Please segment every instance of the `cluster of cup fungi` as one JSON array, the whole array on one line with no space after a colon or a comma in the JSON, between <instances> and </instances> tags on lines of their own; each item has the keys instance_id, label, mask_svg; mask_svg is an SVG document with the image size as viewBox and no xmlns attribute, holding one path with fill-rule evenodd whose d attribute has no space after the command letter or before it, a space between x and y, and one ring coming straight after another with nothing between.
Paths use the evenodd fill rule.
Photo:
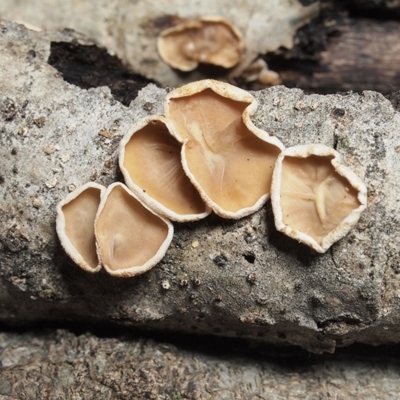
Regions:
<instances>
[{"instance_id":1,"label":"cluster of cup fungi","mask_svg":"<svg viewBox=\"0 0 400 400\"><path fill-rule=\"evenodd\" d=\"M260 209L270 197L277 230L321 253L325 252L332 244L347 234L358 220L366 205L367 190L362 181L347 167L341 164L339 153L332 148L319 144L309 144L285 148L279 139L256 127L250 119L258 107L252 94L226 83L207 79L187 84L170 92L166 95L164 116L150 116L139 122L121 140L119 150L119 166L124 177L125 185L119 182L111 184L108 188L92 182L78 188L58 204L56 227L62 246L75 263L88 272L97 272L103 267L112 276L129 277L144 273L157 264L165 255L173 236L173 222L197 221L206 217L212 212L224 218L237 219L250 215Z\"/></svg>"}]
</instances>

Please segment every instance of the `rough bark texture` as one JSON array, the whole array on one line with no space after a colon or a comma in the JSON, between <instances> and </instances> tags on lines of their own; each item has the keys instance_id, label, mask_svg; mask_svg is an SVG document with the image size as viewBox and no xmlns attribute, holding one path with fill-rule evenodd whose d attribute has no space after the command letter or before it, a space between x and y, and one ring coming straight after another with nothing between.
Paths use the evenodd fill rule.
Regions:
<instances>
[{"instance_id":1,"label":"rough bark texture","mask_svg":"<svg viewBox=\"0 0 400 400\"><path fill-rule=\"evenodd\" d=\"M110 400L121 399L144 400L218 400L333 399L394 400L399 398L400 392L398 382L400 377L398 360L380 352L380 357L367 358L356 354L345 356L339 354L334 358L298 354L296 359L288 358L283 352L274 352L254 359L242 356L222 355L209 350L201 351L183 348L164 341L158 343L152 340L131 337L99 338L90 334L75 335L65 330L54 332L29 332L25 334L0 333L0 400L23 399L27 400L46 399L61 399Z\"/></svg>"},{"instance_id":2,"label":"rough bark texture","mask_svg":"<svg viewBox=\"0 0 400 400\"><path fill-rule=\"evenodd\" d=\"M156 8L153 1L142 0L137 3L125 0L103 1L67 2L60 0L44 0L26 1L3 0L0 4L0 17L20 21L46 29L72 28L93 38L116 54L135 71L166 85L174 86L213 75L219 79L232 79L237 84L255 89L261 86L258 81L247 83L241 72L248 61L258 55L266 59L270 69L278 73L283 85L320 93L333 93L347 91L375 90L386 94L400 87L399 61L400 2L396 0L379 0L291 1L273 0L253 1L251 6L241 0L220 1L212 4L198 2L158 1ZM210 14L221 15L231 20L245 36L246 51L240 66L234 71L201 67L190 73L183 73L173 70L162 62L156 52L156 39L159 32L183 18L194 18Z\"/></svg>"},{"instance_id":3,"label":"rough bark texture","mask_svg":"<svg viewBox=\"0 0 400 400\"><path fill-rule=\"evenodd\" d=\"M205 16L222 16L230 21L242 33L245 47L245 53L236 69L241 70L259 54L274 51L282 46L290 49L293 45L293 38L296 30L318 15L319 2L310 2L304 7L298 0L254 0L250 3L244 0L222 0L215 2L183 1L179 0L142 0L138 1L124 0L97 0L75 1L35 0L23 1L3 0L0 4L0 18L22 22L44 29L61 29L68 27L95 39L102 45L114 53L135 71L164 85L175 86L207 77L211 74L221 80L227 80L233 70L221 68L199 68L192 72L186 73L175 70L163 62L157 52L157 37L162 30L172 26L182 19L194 19Z\"/></svg>"},{"instance_id":4,"label":"rough bark texture","mask_svg":"<svg viewBox=\"0 0 400 400\"><path fill-rule=\"evenodd\" d=\"M115 279L102 272L94 275L85 273L72 263L62 251L55 234L55 206L72 188L93 180L106 185L118 179L116 152L119 140L134 122L147 115L161 113L165 91L149 84L127 108L115 100L107 87L85 90L65 82L48 63L52 40L71 41L71 32L62 34L37 33L15 24L2 22L0 41L1 168L0 187L0 320L21 325L36 320L95 320L151 329L166 329L230 336L242 336L279 344L297 344L314 352L333 351L337 345L347 345L355 341L376 344L398 342L400 315L399 251L400 237L399 211L400 151L399 138L400 115L382 95L372 92L342 96L305 95L302 91L279 87L255 93L260 107L252 119L258 126L281 139L286 146L304 143L321 143L335 147L349 166L367 183L370 206L352 232L322 256L275 231L270 203L253 216L234 222L211 217L199 223L176 225L176 234L170 249L161 263L147 274L134 279ZM162 284L169 281L170 289L164 290ZM191 246L194 241L200 242L198 247Z\"/></svg>"},{"instance_id":5,"label":"rough bark texture","mask_svg":"<svg viewBox=\"0 0 400 400\"><path fill-rule=\"evenodd\" d=\"M398 72L398 67L400 60L400 47L399 42L400 22L394 21L375 21L371 19L352 19L341 16L336 19L330 19L328 24L325 20L312 23L297 34L298 44L293 50L288 51L282 50L280 55L271 54L266 57L271 69L279 73L282 83L289 87L298 87L309 91L323 93L334 93L340 91L360 91L368 89L378 91L382 93L389 93L400 86L400 76Z\"/></svg>"}]
</instances>

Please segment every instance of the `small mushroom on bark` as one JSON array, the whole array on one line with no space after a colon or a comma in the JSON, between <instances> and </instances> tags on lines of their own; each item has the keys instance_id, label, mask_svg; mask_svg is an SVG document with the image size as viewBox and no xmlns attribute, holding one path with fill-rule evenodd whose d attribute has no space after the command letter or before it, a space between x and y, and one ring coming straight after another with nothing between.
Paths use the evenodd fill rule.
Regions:
<instances>
[{"instance_id":1,"label":"small mushroom on bark","mask_svg":"<svg viewBox=\"0 0 400 400\"><path fill-rule=\"evenodd\" d=\"M168 129L164 117L153 116L147 118L134 127L121 141L119 155L119 164L127 186L131 189L142 202L152 209L172 220L181 222L199 220L209 215L210 211L183 170L181 159L181 144L171 134Z\"/></svg>"},{"instance_id":2,"label":"small mushroom on bark","mask_svg":"<svg viewBox=\"0 0 400 400\"><path fill-rule=\"evenodd\" d=\"M94 224L95 218L101 198L105 191L105 187L95 183L88 183L72 191L68 196L57 205L56 230L62 246L73 261L83 269L89 272L97 272L102 268L96 252L96 248L94 230Z\"/></svg>"},{"instance_id":3,"label":"small mushroom on bark","mask_svg":"<svg viewBox=\"0 0 400 400\"><path fill-rule=\"evenodd\" d=\"M164 256L171 242L173 235L173 225L169 220L157 214L143 205L127 187L120 183L114 183L108 187L102 198L95 221L95 232L98 255L106 271L113 276L129 277L141 274L147 271L157 264Z\"/></svg>"},{"instance_id":4,"label":"small mushroom on bark","mask_svg":"<svg viewBox=\"0 0 400 400\"><path fill-rule=\"evenodd\" d=\"M243 49L242 35L232 24L223 18L219 17L206 17L196 20L187 20L173 27L162 31L158 39L157 45L159 53L164 62L173 67L182 71L190 71L196 68L200 63L212 64L226 68L230 68L236 65L240 60L242 55Z\"/></svg>"},{"instance_id":5,"label":"small mushroom on bark","mask_svg":"<svg viewBox=\"0 0 400 400\"><path fill-rule=\"evenodd\" d=\"M357 222L362 211L366 208L367 196L367 189L361 180L348 168L340 164L339 154L332 148L318 144L311 144L292 147L284 150L278 158L274 169L271 193L271 198L276 228L280 231L322 253L326 251L332 244L346 235Z\"/></svg>"},{"instance_id":6,"label":"small mushroom on bark","mask_svg":"<svg viewBox=\"0 0 400 400\"><path fill-rule=\"evenodd\" d=\"M254 61L242 72L238 78L246 83L250 83L252 82L256 85L263 87L273 86L283 84L278 73L269 69L267 63L263 59L259 58Z\"/></svg>"},{"instance_id":7,"label":"small mushroom on bark","mask_svg":"<svg viewBox=\"0 0 400 400\"><path fill-rule=\"evenodd\" d=\"M255 99L247 92L226 83L212 80L204 80L188 84L172 91L167 96L165 110L167 122L171 132L182 144L182 161L185 172L204 200L218 215L227 218L241 218L258 210L269 198L273 168L279 154L284 147L280 141L254 126L250 118L257 107Z\"/></svg>"}]
</instances>

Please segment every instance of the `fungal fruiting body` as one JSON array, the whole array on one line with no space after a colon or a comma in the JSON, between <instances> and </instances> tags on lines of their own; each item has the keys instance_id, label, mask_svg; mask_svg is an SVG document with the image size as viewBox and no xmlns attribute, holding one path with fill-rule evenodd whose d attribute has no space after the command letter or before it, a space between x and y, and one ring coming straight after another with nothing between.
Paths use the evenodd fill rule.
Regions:
<instances>
[{"instance_id":1,"label":"fungal fruiting body","mask_svg":"<svg viewBox=\"0 0 400 400\"><path fill-rule=\"evenodd\" d=\"M105 191L105 187L95 183L89 183L76 189L57 205L57 209L56 228L62 247L75 263L88 272L97 272L101 269L101 265L97 256L94 231L94 224L95 218L101 198Z\"/></svg>"},{"instance_id":2,"label":"fungal fruiting body","mask_svg":"<svg viewBox=\"0 0 400 400\"><path fill-rule=\"evenodd\" d=\"M157 264L164 256L172 240L173 226L169 219L181 222L197 220L206 217L212 210L221 217L237 219L254 213L271 197L276 229L322 253L343 236L356 224L362 211L366 208L367 192L365 185L350 169L341 164L339 154L332 148L320 144L302 145L285 149L282 143L253 124L251 118L257 107L255 99L247 92L226 83L207 79L191 83L169 92L165 104L165 117L151 116L138 123L121 140L119 154L119 164L127 185L115 183L107 188L94 183L89 183L75 190L57 205L56 229L62 245L73 261L86 271L97 272L103 267L112 276L129 277L144 273Z\"/></svg>"},{"instance_id":3,"label":"fungal fruiting body","mask_svg":"<svg viewBox=\"0 0 400 400\"><path fill-rule=\"evenodd\" d=\"M163 61L174 68L184 71L190 71L196 68L200 63L212 64L226 68L230 68L237 64L241 58L243 50L242 34L228 21L220 17L205 17L197 20L189 20L183 21L175 26L162 31L158 38L157 45L158 51Z\"/></svg>"},{"instance_id":4,"label":"fungal fruiting body","mask_svg":"<svg viewBox=\"0 0 400 400\"><path fill-rule=\"evenodd\" d=\"M103 265L105 269L110 275L127 277L137 275L147 271L159 262L166 253L173 236L173 226L169 220L150 210L139 201L129 189L120 183L115 183L107 188L95 183L88 183L75 190L57 205L56 229L61 243L66 252L77 265L89 272L98 272Z\"/></svg>"},{"instance_id":5,"label":"fungal fruiting body","mask_svg":"<svg viewBox=\"0 0 400 400\"><path fill-rule=\"evenodd\" d=\"M334 149L318 144L297 146L285 149L278 157L273 175L271 198L276 228L291 237L310 246L318 252L323 253L335 242L347 234L353 225L357 223L361 213L366 207L367 190L362 181L349 169L341 164L339 155Z\"/></svg>"},{"instance_id":6,"label":"fungal fruiting body","mask_svg":"<svg viewBox=\"0 0 400 400\"><path fill-rule=\"evenodd\" d=\"M254 126L250 119L257 107L255 100L249 93L226 83L210 80L203 80L183 86L170 92L167 96L165 111L167 123L171 132L182 144L182 161L185 172L204 200L218 215L227 218L240 218L254 212L262 206L269 197L273 168L277 158L283 147L280 141Z\"/></svg>"},{"instance_id":7,"label":"fungal fruiting body","mask_svg":"<svg viewBox=\"0 0 400 400\"><path fill-rule=\"evenodd\" d=\"M172 220L181 222L199 220L209 215L210 211L184 172L181 161L181 144L169 133L164 117L152 116L137 124L121 141L119 155L119 165L127 186L131 189L142 202L152 209Z\"/></svg>"},{"instance_id":8,"label":"fungal fruiting body","mask_svg":"<svg viewBox=\"0 0 400 400\"><path fill-rule=\"evenodd\" d=\"M173 225L169 220L159 215L142 204L129 189L120 183L114 183L108 187L102 198L95 221L95 234L99 259L108 273L115 276L129 277L144 273L157 264L164 256L171 242L173 235Z\"/></svg>"},{"instance_id":9,"label":"fungal fruiting body","mask_svg":"<svg viewBox=\"0 0 400 400\"><path fill-rule=\"evenodd\" d=\"M270 86L279 85L283 83L278 73L269 69L267 64L262 58L258 58L247 67L240 75L240 79L248 83L252 82L256 82L264 86Z\"/></svg>"}]
</instances>

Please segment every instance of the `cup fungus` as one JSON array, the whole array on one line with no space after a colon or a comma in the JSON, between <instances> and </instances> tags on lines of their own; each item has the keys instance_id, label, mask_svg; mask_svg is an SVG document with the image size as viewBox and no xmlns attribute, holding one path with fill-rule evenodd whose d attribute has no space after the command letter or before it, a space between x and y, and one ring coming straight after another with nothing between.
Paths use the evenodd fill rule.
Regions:
<instances>
[{"instance_id":1,"label":"cup fungus","mask_svg":"<svg viewBox=\"0 0 400 400\"><path fill-rule=\"evenodd\" d=\"M283 151L277 160L273 176L271 192L271 198L276 228L280 231L297 240L306 244L321 253L325 252L332 244L347 234L353 225L357 223L361 213L366 207L367 190L362 181L348 168L340 164L339 154L333 149L323 145L314 144L296 146Z\"/></svg>"},{"instance_id":2,"label":"cup fungus","mask_svg":"<svg viewBox=\"0 0 400 400\"><path fill-rule=\"evenodd\" d=\"M282 82L278 73L269 69L267 64L262 58L258 58L247 67L240 75L240 79L247 83L256 82L264 86L269 86L280 85Z\"/></svg>"},{"instance_id":3,"label":"cup fungus","mask_svg":"<svg viewBox=\"0 0 400 400\"><path fill-rule=\"evenodd\" d=\"M181 144L171 134L168 129L164 117L153 116L147 118L134 127L132 131L124 136L120 144L119 157L119 164L127 186L135 193L138 198L150 208L172 220L182 222L198 220L209 215L210 211L184 172L181 161Z\"/></svg>"},{"instance_id":4,"label":"cup fungus","mask_svg":"<svg viewBox=\"0 0 400 400\"><path fill-rule=\"evenodd\" d=\"M205 17L198 20L187 20L171 28L166 29L160 33L157 43L158 51L163 61L174 68L184 71L190 71L196 68L200 63L212 64L226 68L230 68L236 65L240 60L242 55L243 49L242 35L231 23L220 17Z\"/></svg>"},{"instance_id":5,"label":"cup fungus","mask_svg":"<svg viewBox=\"0 0 400 400\"><path fill-rule=\"evenodd\" d=\"M144 273L157 264L164 256L171 242L173 235L173 225L169 220L155 213L142 204L129 189L122 184L117 182L109 186L102 198L95 221L95 233L98 255L106 271L113 276L129 277Z\"/></svg>"},{"instance_id":6,"label":"cup fungus","mask_svg":"<svg viewBox=\"0 0 400 400\"><path fill-rule=\"evenodd\" d=\"M105 191L105 187L95 183L88 183L76 189L57 205L56 230L62 246L66 252L77 265L89 272L97 272L102 268L96 252L94 225L95 218L101 198Z\"/></svg>"},{"instance_id":7,"label":"cup fungus","mask_svg":"<svg viewBox=\"0 0 400 400\"><path fill-rule=\"evenodd\" d=\"M165 110L167 122L171 132L182 144L182 162L185 172L204 200L218 215L227 218L240 218L256 211L263 205L269 196L273 169L276 160L284 145L276 138L269 137L267 133L255 127L251 121L250 117L257 107L254 97L247 92L226 83L212 80L204 80L188 84L172 91L167 96Z\"/></svg>"}]
</instances>

